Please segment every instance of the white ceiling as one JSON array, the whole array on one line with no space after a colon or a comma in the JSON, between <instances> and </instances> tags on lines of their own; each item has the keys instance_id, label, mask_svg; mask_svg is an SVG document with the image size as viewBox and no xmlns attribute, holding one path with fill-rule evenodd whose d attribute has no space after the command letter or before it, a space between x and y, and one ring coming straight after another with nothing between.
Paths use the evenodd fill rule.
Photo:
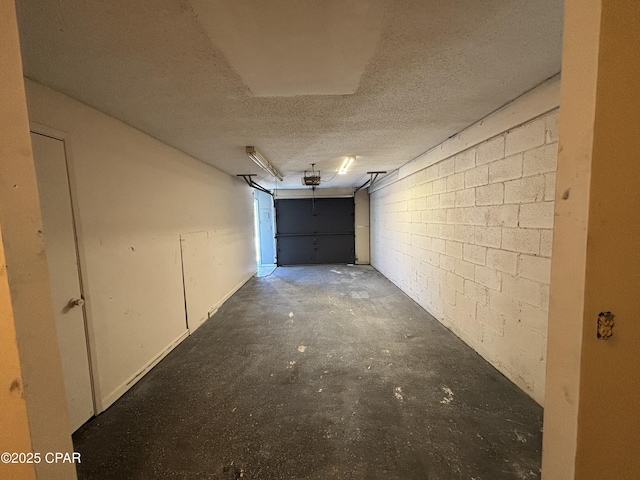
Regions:
<instances>
[{"instance_id":1,"label":"white ceiling","mask_svg":"<svg viewBox=\"0 0 640 480\"><path fill-rule=\"evenodd\" d=\"M299 187L302 174L313 163L322 171L323 187L358 186L368 178L367 171L395 169L561 71L562 0L139 0L127 2L120 0L17 0L25 75L115 117L230 174L255 173L266 177L260 181L270 188L274 183L246 157L245 146L253 145L285 175L284 187ZM358 156L348 175L334 175L346 155Z\"/></svg>"}]
</instances>

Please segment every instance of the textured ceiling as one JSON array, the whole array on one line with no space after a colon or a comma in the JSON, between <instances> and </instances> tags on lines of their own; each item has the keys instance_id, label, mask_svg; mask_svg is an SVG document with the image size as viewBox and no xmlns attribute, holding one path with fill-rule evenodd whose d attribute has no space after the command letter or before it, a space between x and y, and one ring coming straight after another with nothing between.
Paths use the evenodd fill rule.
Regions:
<instances>
[{"instance_id":1,"label":"textured ceiling","mask_svg":"<svg viewBox=\"0 0 640 480\"><path fill-rule=\"evenodd\" d=\"M313 162L322 173L324 187L360 186L371 169L392 171L560 71L562 22L561 0L316 0L138 0L126 3L120 0L17 0L25 75L115 117L230 174L255 173L268 177L245 156L245 146L254 145L286 176L282 186L299 187L301 175ZM347 175L333 175L346 155L358 156ZM267 178L261 182L272 188Z\"/></svg>"}]
</instances>

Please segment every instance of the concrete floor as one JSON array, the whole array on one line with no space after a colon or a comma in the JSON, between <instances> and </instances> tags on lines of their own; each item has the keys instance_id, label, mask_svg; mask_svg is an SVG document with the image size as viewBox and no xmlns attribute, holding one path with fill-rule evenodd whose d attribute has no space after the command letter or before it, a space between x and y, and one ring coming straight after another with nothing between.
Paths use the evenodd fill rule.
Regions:
<instances>
[{"instance_id":1,"label":"concrete floor","mask_svg":"<svg viewBox=\"0 0 640 480\"><path fill-rule=\"evenodd\" d=\"M389 479L472 480L533 479L540 477L542 409L375 270L366 266L279 267L271 276L253 278L218 310L217 314L180 345L112 407L76 432L73 444L83 457L78 469L79 479Z\"/></svg>"}]
</instances>

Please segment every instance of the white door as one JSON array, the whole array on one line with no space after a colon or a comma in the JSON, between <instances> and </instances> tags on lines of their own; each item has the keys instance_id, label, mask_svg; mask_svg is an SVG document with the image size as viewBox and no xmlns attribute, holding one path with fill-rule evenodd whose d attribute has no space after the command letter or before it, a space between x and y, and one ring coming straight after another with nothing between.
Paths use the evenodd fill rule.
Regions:
<instances>
[{"instance_id":1,"label":"white door","mask_svg":"<svg viewBox=\"0 0 640 480\"><path fill-rule=\"evenodd\" d=\"M63 141L32 132L31 136L42 215L44 238L51 282L51 286L58 340L60 349L65 388L72 433L93 416L94 410L83 303L81 292L73 215L66 160L65 147Z\"/></svg>"}]
</instances>

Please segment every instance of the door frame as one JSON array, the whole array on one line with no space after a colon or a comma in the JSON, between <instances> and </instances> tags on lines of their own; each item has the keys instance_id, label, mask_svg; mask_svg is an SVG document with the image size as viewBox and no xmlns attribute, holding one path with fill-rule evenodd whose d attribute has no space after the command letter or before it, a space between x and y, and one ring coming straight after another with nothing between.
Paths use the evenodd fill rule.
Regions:
<instances>
[{"instance_id":1,"label":"door frame","mask_svg":"<svg viewBox=\"0 0 640 480\"><path fill-rule=\"evenodd\" d=\"M71 207L78 272L80 292L85 301L83 311L87 351L88 355L91 392L93 403L94 416L104 411L99 383L97 380L99 376L94 325L92 319L91 300L88 292L86 276L82 273L87 271L87 265L84 241L80 219L80 211L77 200L78 196L72 151L70 134L36 122L30 121L30 132L52 138L63 142L65 157L67 177L71 202Z\"/></svg>"}]
</instances>

